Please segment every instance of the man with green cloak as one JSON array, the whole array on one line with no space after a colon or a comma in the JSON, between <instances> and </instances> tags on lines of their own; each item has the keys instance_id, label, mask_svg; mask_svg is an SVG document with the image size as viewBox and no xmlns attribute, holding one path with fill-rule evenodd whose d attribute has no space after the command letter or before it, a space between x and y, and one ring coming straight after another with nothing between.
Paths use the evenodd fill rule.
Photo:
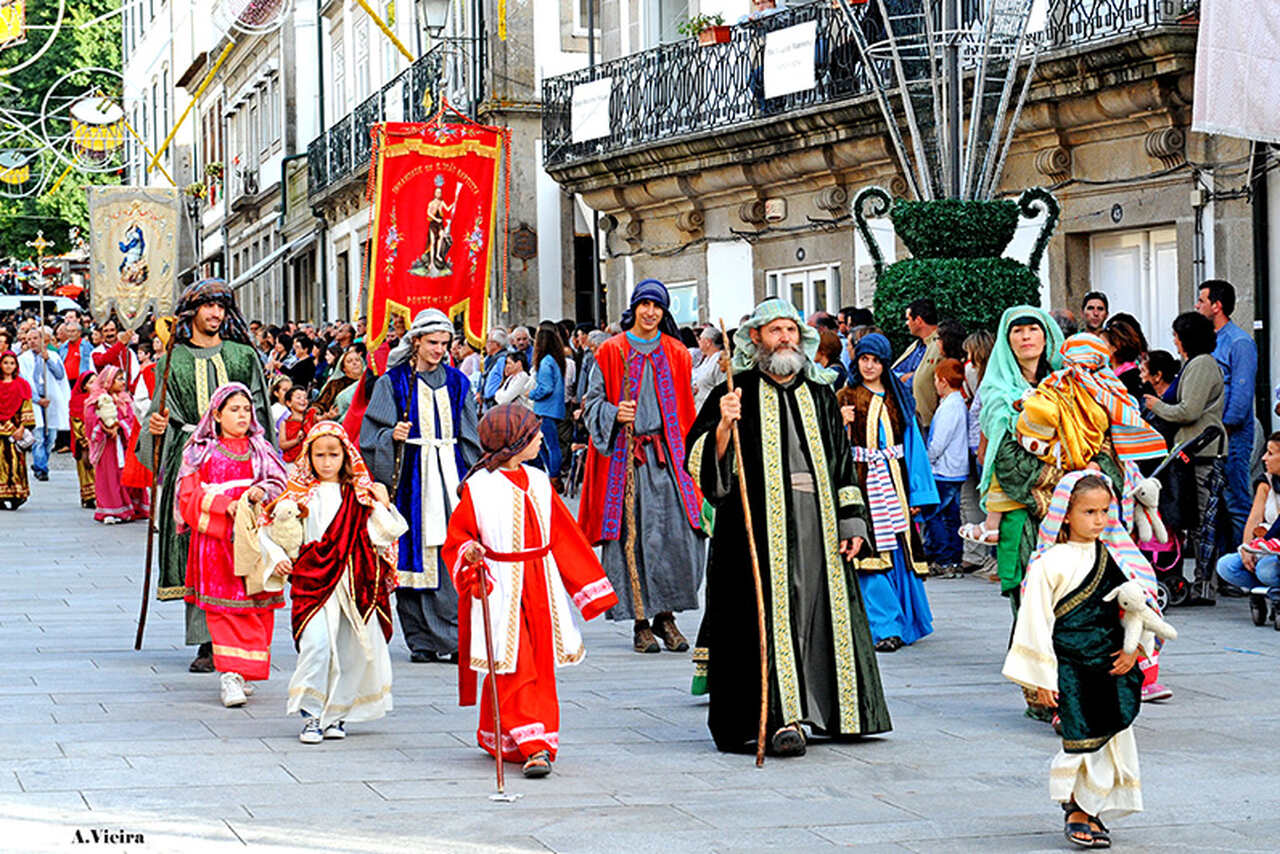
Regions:
<instances>
[{"instance_id":1,"label":"man with green cloak","mask_svg":"<svg viewBox=\"0 0 1280 854\"><path fill-rule=\"evenodd\" d=\"M805 753L807 732L834 738L876 734L891 729L860 589L851 563L868 535L868 515L828 370L813 362L819 337L788 301L769 298L736 333L733 365L734 393L723 383L710 393L689 433L686 468L717 513L707 572L709 593L698 646L706 649L706 672L710 695L708 726L720 751L753 750L760 706L760 659L752 566L737 470L744 469L762 582L768 668L767 747L776 755L793 756ZM735 422L740 433L743 460L737 460L730 436Z\"/></svg>"},{"instance_id":2,"label":"man with green cloak","mask_svg":"<svg viewBox=\"0 0 1280 854\"><path fill-rule=\"evenodd\" d=\"M186 583L186 564L190 533L178 534L173 511L182 448L209 405L210 397L218 387L232 381L245 384L253 392L257 421L265 428L268 439L274 441L274 428L269 415L269 401L261 363L250 342L247 325L235 303L234 293L224 280L210 278L189 286L179 298L171 334L175 336L170 356L161 357L154 370L158 381L165 376L167 359L173 360L168 370L166 396L161 410L159 390L153 395L146 430L140 431L136 451L140 463L151 469L155 442L161 442L159 475L162 479L152 517L158 533L159 567L156 598L163 601L183 598L191 592ZM186 603L185 644L200 647L189 668L191 672L213 672L212 644L202 609Z\"/></svg>"}]
</instances>

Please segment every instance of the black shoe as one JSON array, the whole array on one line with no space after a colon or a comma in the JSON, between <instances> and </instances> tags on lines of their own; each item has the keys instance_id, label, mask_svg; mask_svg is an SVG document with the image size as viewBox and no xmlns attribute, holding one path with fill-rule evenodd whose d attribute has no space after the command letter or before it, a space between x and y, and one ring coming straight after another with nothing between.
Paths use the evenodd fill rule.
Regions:
<instances>
[{"instance_id":1,"label":"black shoe","mask_svg":"<svg viewBox=\"0 0 1280 854\"><path fill-rule=\"evenodd\" d=\"M33 476L37 481L46 482L48 481L48 473L46 472L33 471Z\"/></svg>"},{"instance_id":2,"label":"black shoe","mask_svg":"<svg viewBox=\"0 0 1280 854\"><path fill-rule=\"evenodd\" d=\"M414 663L433 663L437 661L438 657L434 652L413 650L410 655L410 661Z\"/></svg>"},{"instance_id":3,"label":"black shoe","mask_svg":"<svg viewBox=\"0 0 1280 854\"><path fill-rule=\"evenodd\" d=\"M457 664L459 660L459 654L456 650L447 656L446 661L451 664Z\"/></svg>"},{"instance_id":4,"label":"black shoe","mask_svg":"<svg viewBox=\"0 0 1280 854\"><path fill-rule=\"evenodd\" d=\"M794 725L781 728L774 733L770 740L771 754L780 757L794 757L803 756L806 751L806 739L799 726Z\"/></svg>"},{"instance_id":5,"label":"black shoe","mask_svg":"<svg viewBox=\"0 0 1280 854\"><path fill-rule=\"evenodd\" d=\"M197 655L189 665L189 672L196 673L206 673L215 672L211 642L206 642L199 645Z\"/></svg>"},{"instance_id":6,"label":"black shoe","mask_svg":"<svg viewBox=\"0 0 1280 854\"><path fill-rule=\"evenodd\" d=\"M897 636L892 636L883 639L874 645L877 652L894 652L901 648L904 644L901 638Z\"/></svg>"}]
</instances>

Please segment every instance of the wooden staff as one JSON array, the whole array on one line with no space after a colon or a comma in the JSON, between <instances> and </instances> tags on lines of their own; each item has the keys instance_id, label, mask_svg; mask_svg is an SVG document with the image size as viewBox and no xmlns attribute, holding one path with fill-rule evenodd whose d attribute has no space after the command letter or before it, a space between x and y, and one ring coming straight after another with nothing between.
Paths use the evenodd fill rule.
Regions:
<instances>
[{"instance_id":1,"label":"wooden staff","mask_svg":"<svg viewBox=\"0 0 1280 854\"><path fill-rule=\"evenodd\" d=\"M391 499L393 504L398 494L406 443L408 440L395 442L393 473L390 489ZM410 414L410 402L412 398L412 389L406 400L402 422L409 422ZM416 383L416 376L413 381Z\"/></svg>"},{"instance_id":2,"label":"wooden staff","mask_svg":"<svg viewBox=\"0 0 1280 854\"><path fill-rule=\"evenodd\" d=\"M144 575L142 586L140 611L134 647L135 651L141 650L148 610L156 523L157 490L161 476L160 465L164 434L152 435L152 483L150 487L150 497L145 556ZM166 346L165 363L158 392L156 413L166 414L167 386L176 336L176 321L169 326L169 339ZM139 429L144 429L144 425L140 424ZM140 376L138 381L144 381Z\"/></svg>"},{"instance_id":3,"label":"wooden staff","mask_svg":"<svg viewBox=\"0 0 1280 854\"><path fill-rule=\"evenodd\" d=\"M634 415L633 420L624 426L625 445L624 482L624 518L627 529L624 541L624 549L632 596L635 619L642 621L646 618L635 553L636 546L635 481ZM634 400L630 383L629 368L624 362L624 402Z\"/></svg>"},{"instance_id":4,"label":"wooden staff","mask_svg":"<svg viewBox=\"0 0 1280 854\"><path fill-rule=\"evenodd\" d=\"M482 556L472 563L469 558L476 550L468 554L468 561L477 574L477 582L480 586L480 598L484 627L487 665L490 689L490 698L493 709L493 722L495 737L494 752L496 764L496 777L497 793L494 800L507 800L504 789L504 763L502 747L502 731L498 692L496 684L497 673L493 650L492 631L486 579L487 571L482 561ZM464 654L469 656L470 650L459 650L460 656Z\"/></svg>"},{"instance_id":5,"label":"wooden staff","mask_svg":"<svg viewBox=\"0 0 1280 854\"><path fill-rule=\"evenodd\" d=\"M757 621L759 641L760 675L760 697L759 720L757 736L756 766L761 767L764 762L768 700L768 663L766 641L766 626L761 572L754 531L738 425L736 421L731 425L732 443L735 455L738 482L751 562L757 610ZM725 369L726 381L729 395L734 393L733 373L731 364L726 364ZM729 353L729 341L722 317L720 327L725 344L725 354ZM729 361L728 354L723 359Z\"/></svg>"}]
</instances>

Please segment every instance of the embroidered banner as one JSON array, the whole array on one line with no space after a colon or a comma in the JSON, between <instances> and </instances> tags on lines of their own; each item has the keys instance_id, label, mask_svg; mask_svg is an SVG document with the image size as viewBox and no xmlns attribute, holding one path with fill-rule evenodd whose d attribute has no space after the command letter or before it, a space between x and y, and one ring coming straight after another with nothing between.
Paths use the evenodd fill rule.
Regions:
<instances>
[{"instance_id":1,"label":"embroidered banner","mask_svg":"<svg viewBox=\"0 0 1280 854\"><path fill-rule=\"evenodd\" d=\"M181 212L180 191L176 188L147 188L112 186L88 186L86 190L88 198L91 244L90 311L96 321L103 322L114 312L122 323L132 329L151 307L158 316L172 313L178 260L178 239Z\"/></svg>"},{"instance_id":2,"label":"embroidered banner","mask_svg":"<svg viewBox=\"0 0 1280 854\"><path fill-rule=\"evenodd\" d=\"M438 123L385 123L376 128L373 186L374 212L367 275L367 314L371 348L382 342L390 315L400 314L408 325L417 312L436 307L452 317L465 313L464 331L471 344L482 348L487 331L499 167L502 142L499 130L473 125Z\"/></svg>"}]
</instances>

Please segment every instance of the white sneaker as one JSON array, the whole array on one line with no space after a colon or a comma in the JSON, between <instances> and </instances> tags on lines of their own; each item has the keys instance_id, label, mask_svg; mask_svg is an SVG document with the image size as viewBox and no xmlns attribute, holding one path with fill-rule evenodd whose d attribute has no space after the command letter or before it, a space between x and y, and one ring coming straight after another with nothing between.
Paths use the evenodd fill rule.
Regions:
<instances>
[{"instance_id":1,"label":"white sneaker","mask_svg":"<svg viewBox=\"0 0 1280 854\"><path fill-rule=\"evenodd\" d=\"M299 740L305 744L316 744L320 743L324 740L325 736L321 729L319 719L311 716L304 717L304 725L299 735Z\"/></svg>"},{"instance_id":2,"label":"white sneaker","mask_svg":"<svg viewBox=\"0 0 1280 854\"><path fill-rule=\"evenodd\" d=\"M325 728L322 735L326 739L344 739L346 735L342 720L338 721Z\"/></svg>"},{"instance_id":3,"label":"white sneaker","mask_svg":"<svg viewBox=\"0 0 1280 854\"><path fill-rule=\"evenodd\" d=\"M246 695L244 681L240 674L231 672L221 673L220 682L220 690L221 700L224 706L230 708L244 705L246 701Z\"/></svg>"}]
</instances>

